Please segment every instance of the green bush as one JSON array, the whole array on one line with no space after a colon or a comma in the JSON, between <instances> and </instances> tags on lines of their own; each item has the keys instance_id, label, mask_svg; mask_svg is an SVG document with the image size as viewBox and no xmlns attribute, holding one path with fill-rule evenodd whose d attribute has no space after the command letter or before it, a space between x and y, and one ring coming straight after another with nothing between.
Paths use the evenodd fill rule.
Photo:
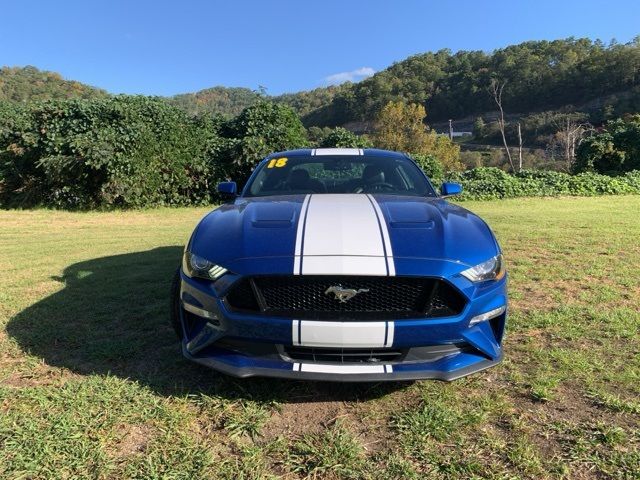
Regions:
<instances>
[{"instance_id":1,"label":"green bush","mask_svg":"<svg viewBox=\"0 0 640 480\"><path fill-rule=\"evenodd\" d=\"M44 205L67 208L92 208L106 206L132 207L197 204L209 201L211 183L215 170L212 159L223 143L218 134L218 125L212 120L190 118L183 112L160 99L137 96L120 96L97 100L50 101L30 104L17 115L12 129L3 128L0 139L0 198L5 206Z\"/></svg>"},{"instance_id":2,"label":"green bush","mask_svg":"<svg viewBox=\"0 0 640 480\"><path fill-rule=\"evenodd\" d=\"M640 170L636 170L634 171L628 172L623 176L624 180L629 186L637 191L640 191Z\"/></svg>"},{"instance_id":3,"label":"green bush","mask_svg":"<svg viewBox=\"0 0 640 480\"><path fill-rule=\"evenodd\" d=\"M429 154L412 154L411 156L433 183L435 185L441 182L444 176L444 167L440 161L433 155Z\"/></svg>"},{"instance_id":4,"label":"green bush","mask_svg":"<svg viewBox=\"0 0 640 480\"><path fill-rule=\"evenodd\" d=\"M531 196L558 196L562 195L577 196L588 196L608 194L640 194L640 171L630 172L623 176L612 177L595 173L583 173L576 175L551 171L523 171L515 175L511 175L495 167L481 167L462 172L449 174L447 180L461 183L463 187L463 194L458 198L469 200L481 200Z\"/></svg>"},{"instance_id":5,"label":"green bush","mask_svg":"<svg viewBox=\"0 0 640 480\"><path fill-rule=\"evenodd\" d=\"M518 191L516 178L497 168L493 167L483 167L456 173L449 174L448 180L458 182L462 184L464 189L462 198L479 199L486 199L501 198L517 196Z\"/></svg>"},{"instance_id":6,"label":"green bush","mask_svg":"<svg viewBox=\"0 0 640 480\"><path fill-rule=\"evenodd\" d=\"M605 174L618 174L640 169L640 115L636 114L624 119L618 119L607 122L603 131L597 133L587 138L579 145L576 153L575 172L597 172Z\"/></svg>"},{"instance_id":7,"label":"green bush","mask_svg":"<svg viewBox=\"0 0 640 480\"><path fill-rule=\"evenodd\" d=\"M189 205L209 203L216 200L215 184L222 179L233 178L241 183L264 156L275 151L303 147L309 143L300 120L289 107L261 100L230 121L211 116L192 117L161 99L137 96L117 96L92 100L61 100L23 104L0 102L0 205L6 207L43 205L64 208L135 208L165 205ZM524 171L512 176L499 168L485 167L448 174L434 155L414 155L416 161L437 186L444 179L461 182L464 188L461 199L491 199L530 196L625 194L640 193L640 170L631 171L614 177L587 171L576 175L549 171ZM331 145L360 146L366 140L343 129L321 131ZM625 166L637 157L635 146L636 130L615 124L626 132L618 143L625 146Z\"/></svg>"},{"instance_id":8,"label":"green bush","mask_svg":"<svg viewBox=\"0 0 640 480\"><path fill-rule=\"evenodd\" d=\"M334 147L343 148L371 148L373 143L366 137L358 135L342 127L336 127L328 132L319 142L319 148L330 148Z\"/></svg>"},{"instance_id":9,"label":"green bush","mask_svg":"<svg viewBox=\"0 0 640 480\"><path fill-rule=\"evenodd\" d=\"M298 116L289 106L275 103L262 99L253 105L243 110L240 115L226 123L223 128L223 135L229 139L228 148L221 157L222 167L228 176L240 183L247 178L257 163L270 153L296 148L300 148L308 145L306 131Z\"/></svg>"},{"instance_id":10,"label":"green bush","mask_svg":"<svg viewBox=\"0 0 640 480\"><path fill-rule=\"evenodd\" d=\"M151 206L204 204L216 200L215 184L222 179L232 178L242 182L260 160L273 151L302 147L307 144L306 131L296 114L288 106L262 100L244 110L236 118L228 120L208 115L192 117L162 99L139 96L118 96L92 100L58 100L22 105L0 101L0 205L12 207L49 206L64 208L90 208L113 207L134 208Z\"/></svg>"}]
</instances>

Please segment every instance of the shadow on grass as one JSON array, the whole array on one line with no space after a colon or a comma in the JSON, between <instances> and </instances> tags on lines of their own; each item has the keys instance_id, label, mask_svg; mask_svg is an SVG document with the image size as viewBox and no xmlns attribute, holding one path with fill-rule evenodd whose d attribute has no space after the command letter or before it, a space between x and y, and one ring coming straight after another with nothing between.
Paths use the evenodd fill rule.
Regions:
<instances>
[{"instance_id":1,"label":"shadow on grass","mask_svg":"<svg viewBox=\"0 0 640 480\"><path fill-rule=\"evenodd\" d=\"M7 331L25 351L42 358L49 365L65 368L80 374L110 374L134 380L162 395L181 395L201 392L231 398L249 398L260 401L299 402L374 398L404 387L408 383L362 384L339 384L319 382L302 382L268 379L234 379L189 362L182 357L177 339L169 323L169 293L171 277L180 260L182 248L173 246L126 254L99 258L74 264L66 268L62 277L54 279L64 283L64 288L24 310L9 321Z\"/></svg>"}]
</instances>

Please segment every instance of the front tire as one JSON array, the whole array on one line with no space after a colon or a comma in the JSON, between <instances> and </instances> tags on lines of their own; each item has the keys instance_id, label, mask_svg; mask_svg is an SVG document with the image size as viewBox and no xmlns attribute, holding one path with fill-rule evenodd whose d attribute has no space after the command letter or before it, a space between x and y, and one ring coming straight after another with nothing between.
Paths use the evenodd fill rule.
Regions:
<instances>
[{"instance_id":1,"label":"front tire","mask_svg":"<svg viewBox=\"0 0 640 480\"><path fill-rule=\"evenodd\" d=\"M180 269L177 269L172 279L170 293L170 322L179 340L182 341L183 337L183 329L180 314L180 285L181 281L180 276Z\"/></svg>"}]
</instances>

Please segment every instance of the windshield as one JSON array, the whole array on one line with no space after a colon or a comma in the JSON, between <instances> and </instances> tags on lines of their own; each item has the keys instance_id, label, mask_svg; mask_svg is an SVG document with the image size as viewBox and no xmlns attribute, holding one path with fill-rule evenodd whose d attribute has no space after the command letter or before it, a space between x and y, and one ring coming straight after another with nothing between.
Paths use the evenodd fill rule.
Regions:
<instances>
[{"instance_id":1,"label":"windshield","mask_svg":"<svg viewBox=\"0 0 640 480\"><path fill-rule=\"evenodd\" d=\"M250 182L245 191L245 196L260 196L317 193L380 193L396 195L425 196L436 196L435 191L419 168L410 159L368 156L317 156L302 156L273 158L263 163Z\"/></svg>"}]
</instances>

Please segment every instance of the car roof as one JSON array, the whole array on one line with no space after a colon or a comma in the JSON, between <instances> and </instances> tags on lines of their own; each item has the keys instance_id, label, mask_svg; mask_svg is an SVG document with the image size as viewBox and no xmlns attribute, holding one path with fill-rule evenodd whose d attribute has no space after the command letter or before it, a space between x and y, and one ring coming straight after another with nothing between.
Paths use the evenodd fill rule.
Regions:
<instances>
[{"instance_id":1,"label":"car roof","mask_svg":"<svg viewBox=\"0 0 640 480\"><path fill-rule=\"evenodd\" d=\"M371 148L362 149L354 148L318 148L316 149L299 149L277 152L271 154L266 158L268 159L276 157L317 156L338 156L342 155L355 156L369 156L395 158L407 158L407 153Z\"/></svg>"}]
</instances>

